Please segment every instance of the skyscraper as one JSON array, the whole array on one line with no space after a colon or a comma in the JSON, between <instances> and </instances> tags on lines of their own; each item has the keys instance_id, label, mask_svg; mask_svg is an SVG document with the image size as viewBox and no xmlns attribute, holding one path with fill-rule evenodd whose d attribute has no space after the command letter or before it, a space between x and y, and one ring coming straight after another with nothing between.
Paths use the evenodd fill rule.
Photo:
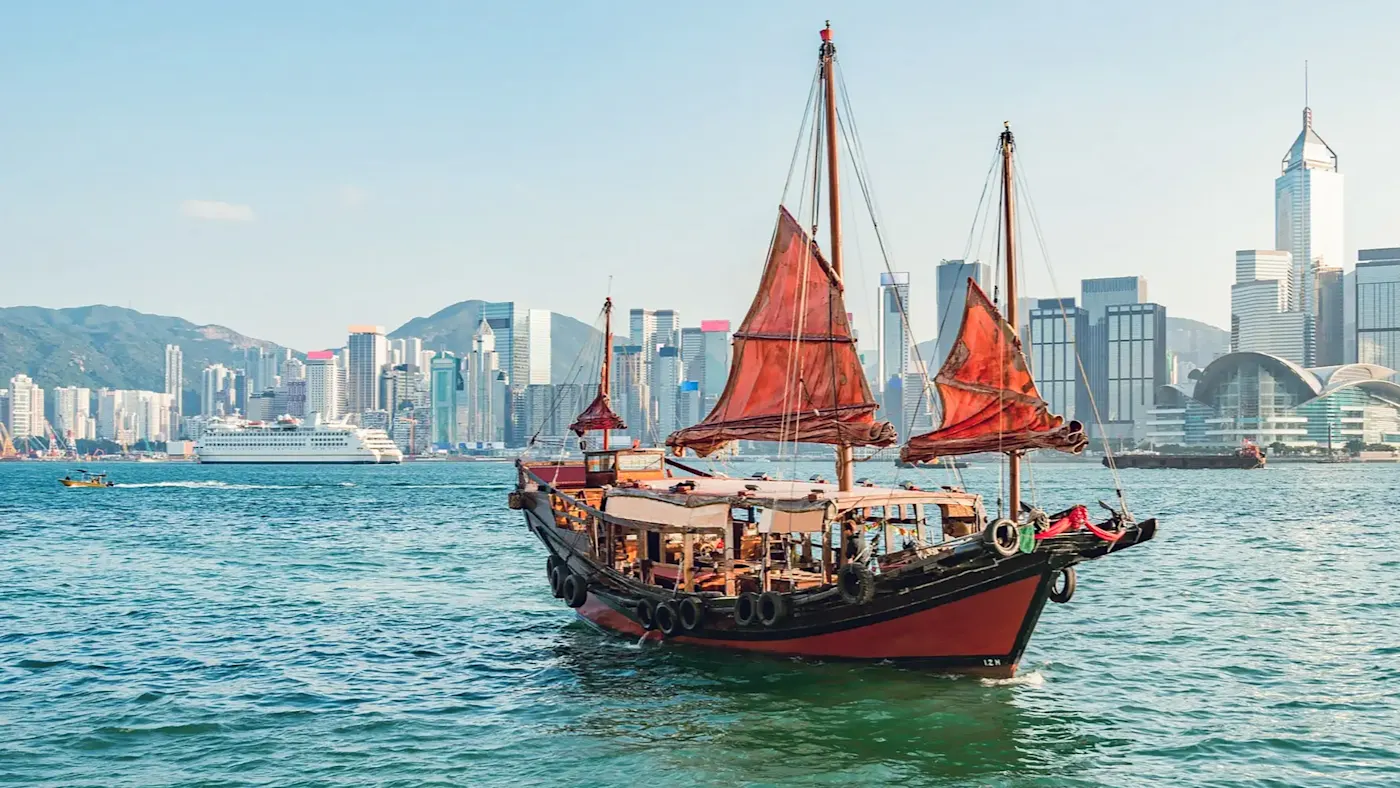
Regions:
<instances>
[{"instance_id":1,"label":"skyscraper","mask_svg":"<svg viewBox=\"0 0 1400 788\"><path fill-rule=\"evenodd\" d=\"M936 282L938 306L938 331L935 358L924 360L929 369L940 370L961 328L967 295L967 282L970 278L991 295L991 272L989 267L979 261L945 260L940 262L936 270Z\"/></svg>"},{"instance_id":2,"label":"skyscraper","mask_svg":"<svg viewBox=\"0 0 1400 788\"><path fill-rule=\"evenodd\" d=\"M657 320L656 311L634 308L629 312L630 339L633 344L642 348L644 359L648 372L655 357L657 341Z\"/></svg>"},{"instance_id":3,"label":"skyscraper","mask_svg":"<svg viewBox=\"0 0 1400 788\"><path fill-rule=\"evenodd\" d=\"M551 365L552 361L551 347L552 335L552 313L547 310L531 309L527 311L528 361L529 367L527 385L547 385L552 383Z\"/></svg>"},{"instance_id":4,"label":"skyscraper","mask_svg":"<svg viewBox=\"0 0 1400 788\"><path fill-rule=\"evenodd\" d=\"M91 391L86 387L59 387L54 389L54 420L53 427L57 435L68 445L77 440L90 439L95 438L95 425L91 417Z\"/></svg>"},{"instance_id":5,"label":"skyscraper","mask_svg":"<svg viewBox=\"0 0 1400 788\"><path fill-rule=\"evenodd\" d=\"M504 375L510 392L505 401L489 403L492 408L503 409L506 415L503 430L490 441L506 441L510 446L523 446L525 438L525 404L524 391L532 376L529 310L515 302L494 302L483 305L482 318L489 328L498 373ZM490 394L483 390L476 393ZM487 439L473 438L479 441ZM484 379L482 385L487 385Z\"/></svg>"},{"instance_id":6,"label":"skyscraper","mask_svg":"<svg viewBox=\"0 0 1400 788\"><path fill-rule=\"evenodd\" d=\"M1341 266L1344 260L1343 195L1343 176L1339 173L1337 156L1314 130L1311 108L1305 107L1303 113L1303 128L1281 162L1282 173L1275 181L1276 249L1290 252L1293 261L1290 274L1288 310L1304 313L1302 366L1310 367L1316 364L1316 334L1318 311L1315 299L1314 262L1330 267Z\"/></svg>"},{"instance_id":7,"label":"skyscraper","mask_svg":"<svg viewBox=\"0 0 1400 788\"><path fill-rule=\"evenodd\" d=\"M680 352L683 369L683 379L690 381L700 381L703 377L704 356L703 339L703 330L699 327L686 327L681 329L680 336Z\"/></svg>"},{"instance_id":8,"label":"skyscraper","mask_svg":"<svg viewBox=\"0 0 1400 788\"><path fill-rule=\"evenodd\" d=\"M614 355L613 394L614 406L621 408L619 414L627 425L629 434L640 439L646 438L652 434L650 375L648 375L644 348L638 344L617 348Z\"/></svg>"},{"instance_id":9,"label":"skyscraper","mask_svg":"<svg viewBox=\"0 0 1400 788\"><path fill-rule=\"evenodd\" d=\"M167 429L169 436L176 436L179 431L179 425L183 411L182 403L183 381L183 355L180 346L168 343L165 350L165 361L164 392L169 395L171 404L171 423Z\"/></svg>"},{"instance_id":10,"label":"skyscraper","mask_svg":"<svg viewBox=\"0 0 1400 788\"><path fill-rule=\"evenodd\" d=\"M454 448L459 441L457 417L460 394L466 387L461 368L461 361L453 354L444 351L437 354L431 361L430 382L432 421L432 445L441 449Z\"/></svg>"},{"instance_id":11,"label":"skyscraper","mask_svg":"<svg viewBox=\"0 0 1400 788\"><path fill-rule=\"evenodd\" d=\"M656 329L655 340L658 347L665 345L678 346L680 329L679 315L677 311L669 309L655 310Z\"/></svg>"},{"instance_id":12,"label":"skyscraper","mask_svg":"<svg viewBox=\"0 0 1400 788\"><path fill-rule=\"evenodd\" d=\"M317 413L324 421L336 421L342 417L341 405L343 398L340 388L342 381L338 360L334 352L330 350L310 351L306 354L305 370L305 412L308 417Z\"/></svg>"},{"instance_id":13,"label":"skyscraper","mask_svg":"<svg viewBox=\"0 0 1400 788\"><path fill-rule=\"evenodd\" d=\"M703 320L700 326L703 338L703 373L700 381L700 407L702 418L713 408L722 393L728 377L731 353L730 322L726 320Z\"/></svg>"},{"instance_id":14,"label":"skyscraper","mask_svg":"<svg viewBox=\"0 0 1400 788\"><path fill-rule=\"evenodd\" d=\"M1059 299L1040 299L1028 314L1029 336L1023 338L1023 347L1028 349L1028 357L1036 384L1052 413L1086 423L1093 423L1093 415L1087 402L1088 387L1078 363L1079 346L1088 340L1088 311L1078 307L1073 298Z\"/></svg>"},{"instance_id":15,"label":"skyscraper","mask_svg":"<svg viewBox=\"0 0 1400 788\"><path fill-rule=\"evenodd\" d=\"M682 365L679 349L672 345L665 345L658 350L654 379L654 392L657 405L657 430L653 438L659 446L673 432L679 429L677 406L682 376Z\"/></svg>"},{"instance_id":16,"label":"skyscraper","mask_svg":"<svg viewBox=\"0 0 1400 788\"><path fill-rule=\"evenodd\" d=\"M498 442L506 439L503 433L511 414L507 410L510 406L510 377L501 369L501 359L496 349L496 334L488 319L483 318L473 338L473 349L469 359L468 382L468 411L467 440L475 442ZM523 390L519 425L524 428ZM521 324L515 323L512 328Z\"/></svg>"},{"instance_id":17,"label":"skyscraper","mask_svg":"<svg viewBox=\"0 0 1400 788\"><path fill-rule=\"evenodd\" d=\"M877 361L877 391L883 393L891 379L902 379L908 369L910 360L910 343L906 328L909 305L909 274L905 272L880 273L880 307L877 315L879 342Z\"/></svg>"},{"instance_id":18,"label":"skyscraper","mask_svg":"<svg viewBox=\"0 0 1400 788\"><path fill-rule=\"evenodd\" d=\"M1241 250L1236 252L1236 281L1231 290L1231 352L1259 352L1281 357L1300 365L1304 363L1305 345L1304 314L1289 306L1295 302L1292 292L1293 261L1290 253L1282 250Z\"/></svg>"},{"instance_id":19,"label":"skyscraper","mask_svg":"<svg viewBox=\"0 0 1400 788\"><path fill-rule=\"evenodd\" d=\"M1345 302L1343 289L1344 279L1343 267L1337 266L1323 266L1315 264L1314 279L1317 291L1315 298L1317 306L1316 366L1331 366L1345 363L1344 344Z\"/></svg>"},{"instance_id":20,"label":"skyscraper","mask_svg":"<svg viewBox=\"0 0 1400 788\"><path fill-rule=\"evenodd\" d=\"M1100 409L1106 406L1105 425L1113 436L1140 440L1146 437L1149 413L1154 406L1156 390L1167 383L1168 375L1166 360L1166 309L1156 303L1108 305L1104 323L1107 329L1107 402L1100 401Z\"/></svg>"},{"instance_id":21,"label":"skyscraper","mask_svg":"<svg viewBox=\"0 0 1400 788\"><path fill-rule=\"evenodd\" d=\"M1356 283L1356 332L1357 360L1361 363L1376 364L1394 369L1400 369L1400 248L1359 250L1355 273Z\"/></svg>"},{"instance_id":22,"label":"skyscraper","mask_svg":"<svg viewBox=\"0 0 1400 788\"><path fill-rule=\"evenodd\" d=\"M229 395L233 373L221 364L208 365L202 372L200 395L201 414L205 416L223 415L231 411L232 401ZM101 437L110 439L114 436L109 432ZM99 422L102 422L101 409L99 405Z\"/></svg>"},{"instance_id":23,"label":"skyscraper","mask_svg":"<svg viewBox=\"0 0 1400 788\"><path fill-rule=\"evenodd\" d=\"M347 380L348 388L347 404L350 413L360 413L371 410L379 410L382 406L379 400L379 383L380 373L388 360L388 348L384 328L376 325L353 325L349 327Z\"/></svg>"},{"instance_id":24,"label":"skyscraper","mask_svg":"<svg viewBox=\"0 0 1400 788\"><path fill-rule=\"evenodd\" d=\"M1079 306L1087 312L1090 325L1097 324L1105 318L1108 305L1115 305L1144 303L1147 299L1147 284L1145 278L1138 276L1125 276L1087 279L1081 280L1081 294Z\"/></svg>"}]
</instances>

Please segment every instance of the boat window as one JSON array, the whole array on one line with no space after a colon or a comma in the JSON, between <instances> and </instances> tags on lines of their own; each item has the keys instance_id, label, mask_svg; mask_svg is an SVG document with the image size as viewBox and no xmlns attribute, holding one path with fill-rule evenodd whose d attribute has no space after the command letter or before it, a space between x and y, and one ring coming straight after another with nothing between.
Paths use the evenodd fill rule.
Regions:
<instances>
[{"instance_id":1,"label":"boat window","mask_svg":"<svg viewBox=\"0 0 1400 788\"><path fill-rule=\"evenodd\" d=\"M617 454L617 470L626 472L649 471L661 470L663 463L663 455L655 453L635 454Z\"/></svg>"},{"instance_id":2,"label":"boat window","mask_svg":"<svg viewBox=\"0 0 1400 788\"><path fill-rule=\"evenodd\" d=\"M595 473L608 472L613 470L614 465L613 460L615 455L609 454L600 454L596 455L591 455L586 458L586 471L590 473Z\"/></svg>"}]
</instances>

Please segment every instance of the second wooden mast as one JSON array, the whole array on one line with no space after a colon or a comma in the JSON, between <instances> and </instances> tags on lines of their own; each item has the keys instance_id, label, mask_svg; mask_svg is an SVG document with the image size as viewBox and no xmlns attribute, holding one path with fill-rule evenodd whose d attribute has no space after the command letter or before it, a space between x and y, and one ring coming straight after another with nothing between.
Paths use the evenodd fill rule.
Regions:
<instances>
[{"instance_id":1,"label":"second wooden mast","mask_svg":"<svg viewBox=\"0 0 1400 788\"><path fill-rule=\"evenodd\" d=\"M1013 155L1014 147L1014 138L1007 122L1000 138L1003 162L1002 187L1003 193L1005 261L1006 271L1005 318L1012 335L1018 337L1018 315L1015 244ZM1009 518L1014 521L1019 518L1021 494L1020 486L1021 476L1021 452L1012 450L1008 455ZM1010 358L1003 362L1009 368ZM1002 431L1006 428L1003 422Z\"/></svg>"},{"instance_id":2,"label":"second wooden mast","mask_svg":"<svg viewBox=\"0 0 1400 788\"><path fill-rule=\"evenodd\" d=\"M822 44L820 49L821 71L824 90L826 146L829 195L829 249L831 266L838 279L843 279L842 245L841 238L841 212L839 182L838 135L835 80L835 47L832 41L832 32L829 20L821 33ZM836 470L838 488L844 492L853 488L854 465L854 449L848 445L836 445Z\"/></svg>"}]
</instances>

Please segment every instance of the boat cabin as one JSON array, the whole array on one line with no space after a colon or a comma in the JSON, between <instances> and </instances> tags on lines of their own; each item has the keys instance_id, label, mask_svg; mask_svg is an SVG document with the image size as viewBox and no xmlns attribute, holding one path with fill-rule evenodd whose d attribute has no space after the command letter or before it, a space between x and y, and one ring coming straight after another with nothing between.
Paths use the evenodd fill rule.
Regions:
<instances>
[{"instance_id":1,"label":"boat cabin","mask_svg":"<svg viewBox=\"0 0 1400 788\"><path fill-rule=\"evenodd\" d=\"M664 452L652 448L587 452L583 462L526 463L521 468L554 489L549 497L555 527L571 532L597 563L637 582L686 592L732 596L745 591L795 591L829 585L845 562L874 562L885 573L945 549L949 540L980 532L985 516L979 496L958 490L861 486L847 492L823 481L779 481L699 476L671 476Z\"/></svg>"}]
</instances>

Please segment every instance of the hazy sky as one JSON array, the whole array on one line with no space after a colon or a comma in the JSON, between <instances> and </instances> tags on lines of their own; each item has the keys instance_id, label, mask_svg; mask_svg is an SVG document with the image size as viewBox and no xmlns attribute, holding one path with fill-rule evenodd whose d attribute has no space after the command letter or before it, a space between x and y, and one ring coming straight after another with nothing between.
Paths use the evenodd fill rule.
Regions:
<instances>
[{"instance_id":1,"label":"hazy sky","mask_svg":"<svg viewBox=\"0 0 1400 788\"><path fill-rule=\"evenodd\" d=\"M1392 51L1400 6L1390 2L1300 3L781 3L370 3L340 2L152 3L7 3L0 13L0 305L70 306L105 302L215 324L304 349L342 344L348 323L398 324L463 299L516 300L591 320L612 276L617 305L680 309L684 322L743 315L756 284L812 75L821 23L831 17L895 268L912 272L915 334L928 339L936 328L933 265L962 255L1001 121L1011 119L1061 291L1076 295L1080 277L1141 274L1170 313L1227 326L1234 250L1273 246L1273 178L1301 123L1303 59L1310 59L1316 128L1338 153L1346 177L1347 249L1400 245L1399 62ZM863 333L873 331L874 279L882 266L868 229L847 243L850 302ZM1052 294L1040 254L1027 254L1028 294ZM868 224L851 189L847 224Z\"/></svg>"}]
</instances>

